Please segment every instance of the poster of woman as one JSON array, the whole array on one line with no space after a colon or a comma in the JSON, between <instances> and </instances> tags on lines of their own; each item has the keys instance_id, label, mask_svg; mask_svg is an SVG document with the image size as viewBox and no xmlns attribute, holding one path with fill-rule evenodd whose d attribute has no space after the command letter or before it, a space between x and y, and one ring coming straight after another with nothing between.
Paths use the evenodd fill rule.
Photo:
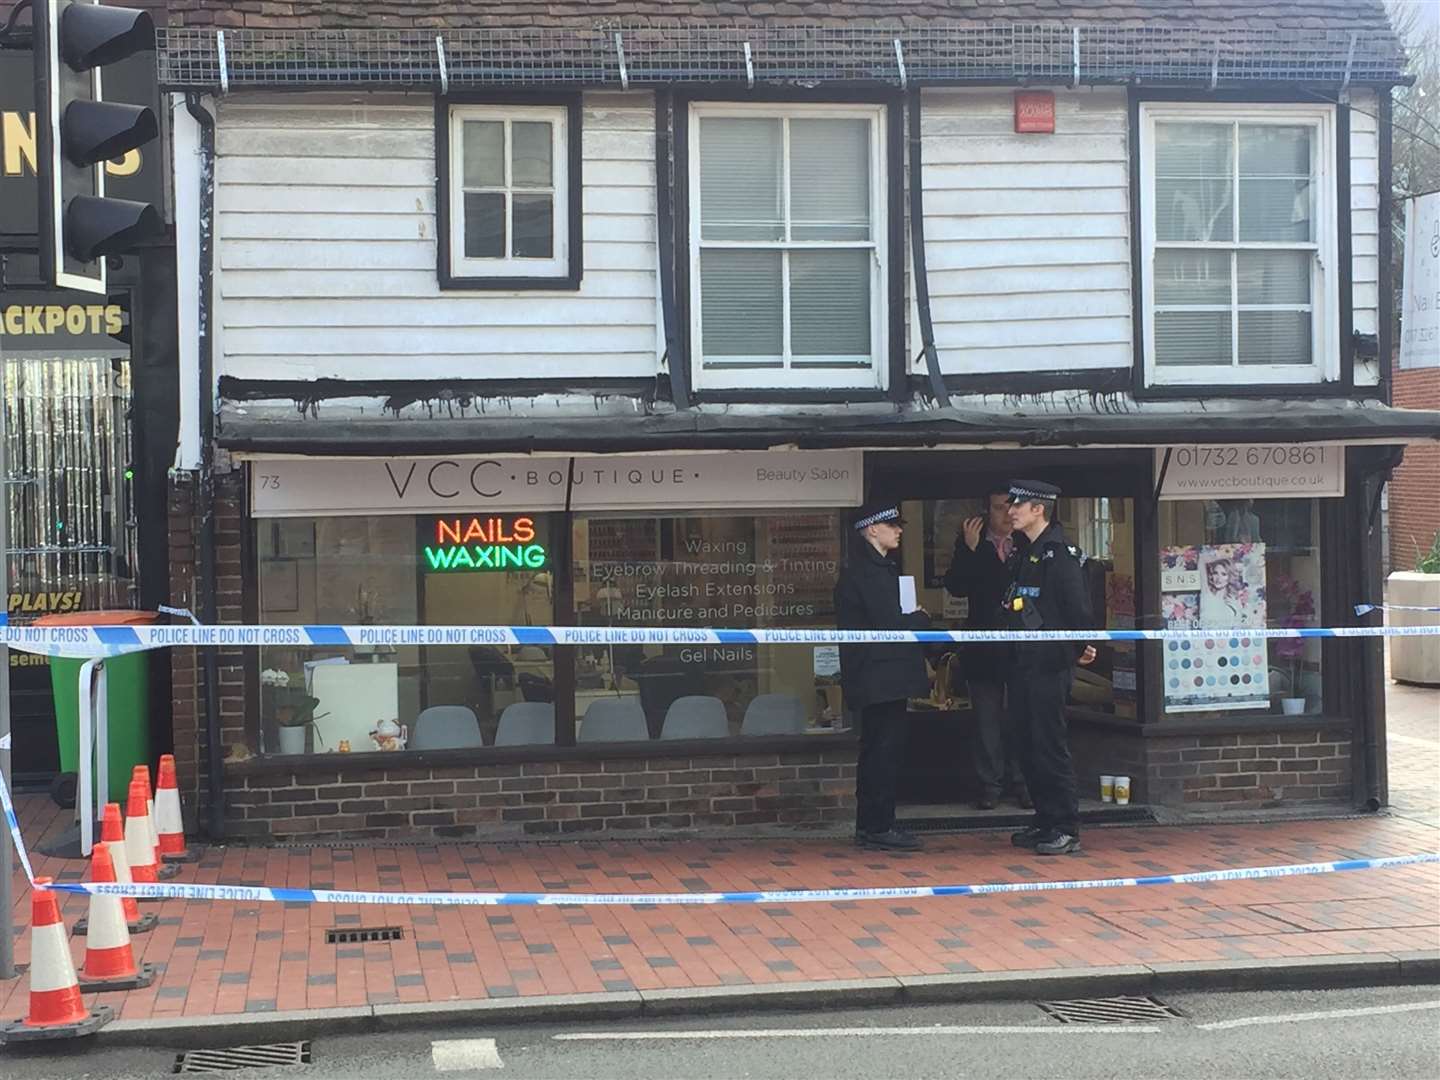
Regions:
<instances>
[{"instance_id":1,"label":"poster of woman","mask_svg":"<svg viewBox=\"0 0 1440 1080\"><path fill-rule=\"evenodd\" d=\"M1265 577L1265 546L1262 542L1162 548L1162 608L1168 628L1235 630L1228 638L1166 642L1165 654L1166 709L1171 712L1264 708L1269 706L1268 666L1265 640L1247 637L1242 631L1266 626Z\"/></svg>"}]
</instances>

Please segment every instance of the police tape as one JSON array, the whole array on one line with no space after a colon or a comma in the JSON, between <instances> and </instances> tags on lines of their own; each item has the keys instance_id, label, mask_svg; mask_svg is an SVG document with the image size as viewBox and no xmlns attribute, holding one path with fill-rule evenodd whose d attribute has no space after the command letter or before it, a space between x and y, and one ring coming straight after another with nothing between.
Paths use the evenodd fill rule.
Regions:
<instances>
[{"instance_id":1,"label":"police tape","mask_svg":"<svg viewBox=\"0 0 1440 1080\"><path fill-rule=\"evenodd\" d=\"M13 841L14 850L28 879L33 886L35 879L32 867L20 829L18 819L8 786L4 778L4 770L0 768L0 808ZM0 867L0 871L8 875L11 871L11 866ZM7 734L5 749L9 749Z\"/></svg>"},{"instance_id":2,"label":"police tape","mask_svg":"<svg viewBox=\"0 0 1440 1080\"><path fill-rule=\"evenodd\" d=\"M1259 640L1294 638L1356 638L1440 636L1440 626L1390 626L1167 629L1045 630L856 630L817 628L761 628L735 629L613 626L609 627L471 625L304 625L7 626L0 629L0 644L22 651L74 658L95 658L169 647L298 647L369 648L465 646L708 645L831 645L881 643L953 644L1062 642L1213 641L1243 646Z\"/></svg>"},{"instance_id":3,"label":"police tape","mask_svg":"<svg viewBox=\"0 0 1440 1080\"><path fill-rule=\"evenodd\" d=\"M127 896L139 899L414 906L659 906L773 903L781 904L929 898L1225 882L1327 874L1362 870L1389 869L1440 862L1440 852L1348 860L1199 871L1140 877L840 889L659 893L473 892L392 892L174 882L144 883L51 882L37 885L8 788L0 775L0 800L19 860L32 887L74 894Z\"/></svg>"},{"instance_id":4,"label":"police tape","mask_svg":"<svg viewBox=\"0 0 1440 1080\"><path fill-rule=\"evenodd\" d=\"M1440 607L1432 606L1402 605L1381 603L1383 604L1360 604L1354 605L1354 611L1357 617L1362 617L1372 612L1379 611L1387 612L1392 611L1417 612L1440 613Z\"/></svg>"}]
</instances>

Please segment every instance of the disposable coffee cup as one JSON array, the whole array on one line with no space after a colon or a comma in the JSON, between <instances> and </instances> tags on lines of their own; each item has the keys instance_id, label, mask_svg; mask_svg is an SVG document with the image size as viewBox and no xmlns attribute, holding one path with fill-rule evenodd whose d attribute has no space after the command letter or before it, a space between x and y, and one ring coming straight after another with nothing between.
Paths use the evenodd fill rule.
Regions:
<instances>
[{"instance_id":1,"label":"disposable coffee cup","mask_svg":"<svg viewBox=\"0 0 1440 1080\"><path fill-rule=\"evenodd\" d=\"M1113 780L1113 791L1115 804L1126 805L1130 802L1130 794L1131 778L1127 776L1115 776Z\"/></svg>"},{"instance_id":2,"label":"disposable coffee cup","mask_svg":"<svg viewBox=\"0 0 1440 1080\"><path fill-rule=\"evenodd\" d=\"M1103 803L1110 803L1114 801L1115 795L1114 791L1115 777L1111 775L1102 775L1100 778L1100 796Z\"/></svg>"}]
</instances>

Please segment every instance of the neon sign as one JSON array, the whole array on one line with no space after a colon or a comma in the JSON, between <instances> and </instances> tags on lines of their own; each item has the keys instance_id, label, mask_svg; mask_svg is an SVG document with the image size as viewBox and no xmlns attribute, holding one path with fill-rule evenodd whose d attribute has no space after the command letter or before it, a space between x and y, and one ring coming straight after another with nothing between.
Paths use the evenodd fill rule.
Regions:
<instances>
[{"instance_id":1,"label":"neon sign","mask_svg":"<svg viewBox=\"0 0 1440 1080\"><path fill-rule=\"evenodd\" d=\"M532 516L437 518L434 528L434 544L423 547L423 554L430 571L459 571L538 570L548 566L548 554L544 545L535 542L536 532Z\"/></svg>"}]
</instances>

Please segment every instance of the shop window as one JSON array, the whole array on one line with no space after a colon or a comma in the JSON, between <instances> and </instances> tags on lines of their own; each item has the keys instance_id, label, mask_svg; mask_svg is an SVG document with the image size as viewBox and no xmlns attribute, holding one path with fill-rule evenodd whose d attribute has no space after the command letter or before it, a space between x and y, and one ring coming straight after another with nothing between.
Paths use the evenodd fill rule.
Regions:
<instances>
[{"instance_id":1,"label":"shop window","mask_svg":"<svg viewBox=\"0 0 1440 1080\"><path fill-rule=\"evenodd\" d=\"M579 238L580 175L579 146L580 111L578 101L569 105L449 105L444 117L443 169L440 204L442 236L448 249L442 253L442 285L460 288L578 287L581 253Z\"/></svg>"},{"instance_id":2,"label":"shop window","mask_svg":"<svg viewBox=\"0 0 1440 1080\"><path fill-rule=\"evenodd\" d=\"M487 515L297 518L258 522L259 620L267 624L432 625L472 624L551 625L554 612L549 520L541 515ZM551 744L555 739L553 650L540 647L401 647L261 649L261 750L268 754L457 749L482 746Z\"/></svg>"},{"instance_id":3,"label":"shop window","mask_svg":"<svg viewBox=\"0 0 1440 1080\"><path fill-rule=\"evenodd\" d=\"M697 356L696 385L701 388L874 388L882 385L886 339L886 200L883 107L731 104L694 104L690 144L692 327Z\"/></svg>"},{"instance_id":4,"label":"shop window","mask_svg":"<svg viewBox=\"0 0 1440 1080\"><path fill-rule=\"evenodd\" d=\"M1147 382L1154 385L1305 383L1338 377L1336 246L1337 230L1333 107L1292 105L1221 106L1191 103L1148 103L1141 106L1141 220L1146 298L1145 357Z\"/></svg>"},{"instance_id":5,"label":"shop window","mask_svg":"<svg viewBox=\"0 0 1440 1080\"><path fill-rule=\"evenodd\" d=\"M1165 501L1161 505L1161 612L1166 627L1235 629L1233 636L1217 641L1170 641L1162 647L1165 713L1226 715L1248 710L1269 713L1317 713L1322 710L1321 643L1318 639L1251 639L1245 629L1319 627L1321 596L1318 501L1301 499Z\"/></svg>"},{"instance_id":6,"label":"shop window","mask_svg":"<svg viewBox=\"0 0 1440 1080\"><path fill-rule=\"evenodd\" d=\"M1056 516L1070 537L1086 554L1085 567L1097 628L1119 629L1135 627L1135 577L1133 499L1110 497L1061 498ZM903 566L924 585L919 598L939 628L964 629L970 613L968 599L950 595L942 584L964 519L985 514L988 501L982 486L974 496L906 504L906 516L924 523L923 544L902 545ZM1069 704L1075 709L1133 718L1137 713L1136 653L1133 642L1097 643L1097 660L1089 667L1077 668ZM969 709L962 645L936 661L935 688L929 701L912 703L912 709Z\"/></svg>"},{"instance_id":7,"label":"shop window","mask_svg":"<svg viewBox=\"0 0 1440 1080\"><path fill-rule=\"evenodd\" d=\"M833 591L839 567L842 526L837 513L820 512L761 516L592 516L574 522L574 590L577 619L583 626L738 627L833 626ZM577 648L576 709L579 743L657 739L827 733L843 726L837 648L799 645L634 645Z\"/></svg>"}]
</instances>

